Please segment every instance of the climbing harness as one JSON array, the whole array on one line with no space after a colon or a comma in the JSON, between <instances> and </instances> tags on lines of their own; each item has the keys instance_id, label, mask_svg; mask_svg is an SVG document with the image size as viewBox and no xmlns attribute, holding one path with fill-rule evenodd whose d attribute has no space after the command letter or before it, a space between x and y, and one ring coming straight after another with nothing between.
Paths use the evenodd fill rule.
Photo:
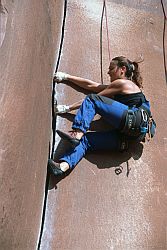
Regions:
<instances>
[{"instance_id":1,"label":"climbing harness","mask_svg":"<svg viewBox=\"0 0 167 250\"><path fill-rule=\"evenodd\" d=\"M153 118L152 117L150 110L145 107L146 106L141 105L137 111L131 110L133 109L128 109L125 118L125 122L123 127L120 132L127 136L133 138L138 140L136 141L145 141L145 139L146 137L148 141L154 136L156 127L156 124Z\"/></svg>"}]
</instances>

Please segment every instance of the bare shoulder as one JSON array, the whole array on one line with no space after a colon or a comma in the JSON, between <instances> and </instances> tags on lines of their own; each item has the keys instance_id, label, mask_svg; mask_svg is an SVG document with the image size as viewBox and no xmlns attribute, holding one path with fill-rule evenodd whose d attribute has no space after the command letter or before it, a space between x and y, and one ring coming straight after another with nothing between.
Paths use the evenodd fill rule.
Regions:
<instances>
[{"instance_id":1,"label":"bare shoulder","mask_svg":"<svg viewBox=\"0 0 167 250\"><path fill-rule=\"evenodd\" d=\"M114 80L114 81L110 83L110 87L112 88L119 89L121 91L126 88L124 87L127 85L126 80L122 79L118 79Z\"/></svg>"},{"instance_id":2,"label":"bare shoulder","mask_svg":"<svg viewBox=\"0 0 167 250\"><path fill-rule=\"evenodd\" d=\"M125 79L118 79L114 81L110 84L114 87L120 90L121 92L126 94L131 93L135 93L140 91L139 87L133 82L129 80Z\"/></svg>"}]
</instances>

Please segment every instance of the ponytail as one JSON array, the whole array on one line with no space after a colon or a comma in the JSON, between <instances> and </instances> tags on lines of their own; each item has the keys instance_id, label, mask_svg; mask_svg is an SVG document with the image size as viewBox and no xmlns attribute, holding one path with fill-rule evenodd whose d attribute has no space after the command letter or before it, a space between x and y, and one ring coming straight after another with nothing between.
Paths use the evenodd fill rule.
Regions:
<instances>
[{"instance_id":1,"label":"ponytail","mask_svg":"<svg viewBox=\"0 0 167 250\"><path fill-rule=\"evenodd\" d=\"M134 62L131 63L135 66L134 67L131 78L132 78L132 80L141 90L143 88L142 81L143 80L141 76L139 68L138 63L134 61Z\"/></svg>"}]
</instances>

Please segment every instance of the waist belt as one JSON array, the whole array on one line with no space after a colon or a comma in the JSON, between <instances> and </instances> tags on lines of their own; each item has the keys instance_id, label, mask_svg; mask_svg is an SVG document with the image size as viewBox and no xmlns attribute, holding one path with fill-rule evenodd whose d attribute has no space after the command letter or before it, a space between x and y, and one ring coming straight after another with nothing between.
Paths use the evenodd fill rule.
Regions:
<instances>
[{"instance_id":1,"label":"waist belt","mask_svg":"<svg viewBox=\"0 0 167 250\"><path fill-rule=\"evenodd\" d=\"M133 137L137 137L141 135L141 134L145 136L145 135L148 131L148 129L149 113L151 114L151 112L150 111L145 109L145 106L143 109L143 106L140 106L138 110L134 111L131 109L128 110L126 116L125 115L125 120L123 128L121 129L121 133L122 133L129 136Z\"/></svg>"}]
</instances>

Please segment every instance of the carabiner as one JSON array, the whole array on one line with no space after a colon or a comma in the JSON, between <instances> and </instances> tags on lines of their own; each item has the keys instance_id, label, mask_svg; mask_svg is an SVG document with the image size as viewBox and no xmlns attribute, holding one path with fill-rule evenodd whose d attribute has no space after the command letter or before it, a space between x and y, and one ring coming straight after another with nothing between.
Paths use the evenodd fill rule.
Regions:
<instances>
[{"instance_id":1,"label":"carabiner","mask_svg":"<svg viewBox=\"0 0 167 250\"><path fill-rule=\"evenodd\" d=\"M148 117L146 112L144 111L146 110L141 109L142 118L144 122L147 122L148 121Z\"/></svg>"}]
</instances>

